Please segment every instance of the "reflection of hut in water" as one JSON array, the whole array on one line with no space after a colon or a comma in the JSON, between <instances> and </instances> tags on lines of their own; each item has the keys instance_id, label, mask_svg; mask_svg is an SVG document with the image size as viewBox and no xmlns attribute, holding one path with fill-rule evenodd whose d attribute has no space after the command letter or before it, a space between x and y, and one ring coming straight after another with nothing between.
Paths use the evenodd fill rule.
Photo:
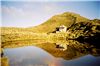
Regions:
<instances>
[{"instance_id":1,"label":"reflection of hut in water","mask_svg":"<svg viewBox=\"0 0 100 66\"><path fill-rule=\"evenodd\" d=\"M62 44L56 43L56 48L60 48L59 49L64 51L67 50L67 45L66 44Z\"/></svg>"},{"instance_id":2,"label":"reflection of hut in water","mask_svg":"<svg viewBox=\"0 0 100 66\"><path fill-rule=\"evenodd\" d=\"M87 54L87 52L83 53L85 52L81 53L80 51L74 49L77 49L69 46L67 46L67 50L62 51L64 50L59 50L62 48L59 48L60 45L58 45L59 43L54 44L56 43L52 44L54 43L47 43L49 44L44 44L40 47L52 55L57 58L62 58L66 60L70 60L83 56ZM57 46L58 48L56 48ZM61 44L61 43L60 42L60 44ZM55 46L56 44L56 47Z\"/></svg>"}]
</instances>

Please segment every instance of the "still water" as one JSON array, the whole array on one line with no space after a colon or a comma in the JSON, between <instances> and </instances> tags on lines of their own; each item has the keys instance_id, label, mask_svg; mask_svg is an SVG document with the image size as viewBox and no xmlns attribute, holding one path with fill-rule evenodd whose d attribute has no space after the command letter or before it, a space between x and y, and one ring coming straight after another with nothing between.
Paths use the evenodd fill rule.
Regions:
<instances>
[{"instance_id":1,"label":"still water","mask_svg":"<svg viewBox=\"0 0 100 66\"><path fill-rule=\"evenodd\" d=\"M56 55L48 52L38 47L32 46L28 46L24 47L12 48L5 48L4 53L4 55L8 57L10 66L100 66L100 58L99 56L97 57L90 54L81 54L77 52L73 52L69 54L69 56L65 55L67 54L63 55L57 55L56 53ZM63 56L70 57L71 56L71 57L70 59L66 59L62 58L65 57ZM65 52L66 51L62 51L63 53L67 53L67 51ZM70 55L74 55L75 56L72 56ZM54 51L52 50L51 50L52 52ZM72 54L75 53L77 54ZM78 57L77 55L78 53ZM73 58L74 57L76 58Z\"/></svg>"}]
</instances>

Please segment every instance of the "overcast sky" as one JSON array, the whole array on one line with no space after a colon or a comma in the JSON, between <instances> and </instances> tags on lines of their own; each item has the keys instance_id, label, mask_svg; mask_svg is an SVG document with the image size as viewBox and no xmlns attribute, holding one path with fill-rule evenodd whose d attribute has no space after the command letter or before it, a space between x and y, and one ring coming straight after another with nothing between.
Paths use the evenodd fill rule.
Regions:
<instances>
[{"instance_id":1,"label":"overcast sky","mask_svg":"<svg viewBox=\"0 0 100 66\"><path fill-rule=\"evenodd\" d=\"M48 1L44 2L46 1L37 1L39 2L31 1L1 1L2 17L2 26L17 27L26 27L35 26L40 24L44 22L54 15L57 14L58 14L69 11L70 12L78 13L79 14L90 19L94 19L96 18L100 19L100 1L96 2L98 1L83 1L85 2L79 1L58 1L52 2Z\"/></svg>"}]
</instances>

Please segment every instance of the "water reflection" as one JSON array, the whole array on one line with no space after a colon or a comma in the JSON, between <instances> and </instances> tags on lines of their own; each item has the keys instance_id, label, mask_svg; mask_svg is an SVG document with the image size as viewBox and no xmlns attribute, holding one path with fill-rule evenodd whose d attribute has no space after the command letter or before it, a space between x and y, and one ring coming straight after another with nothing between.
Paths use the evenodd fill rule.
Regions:
<instances>
[{"instance_id":1,"label":"water reflection","mask_svg":"<svg viewBox=\"0 0 100 66\"><path fill-rule=\"evenodd\" d=\"M5 51L5 56L9 56L8 57L10 61L10 66L29 66L33 65L31 66L36 65L46 65L52 62L51 60L53 60L53 56L49 54L41 49L33 46L27 46L29 47L24 47L9 49L5 49L4 53Z\"/></svg>"},{"instance_id":2,"label":"water reflection","mask_svg":"<svg viewBox=\"0 0 100 66\"><path fill-rule=\"evenodd\" d=\"M33 46L29 46L27 47L14 48L10 49L5 49L4 54L5 52L5 56L7 56L9 58L10 62L10 66L81 66L79 65L84 66L99 66L100 62L99 64L100 60L100 57L95 57L91 55L87 55L71 60L66 60L59 58L57 58L48 53L41 49Z\"/></svg>"},{"instance_id":3,"label":"water reflection","mask_svg":"<svg viewBox=\"0 0 100 66\"><path fill-rule=\"evenodd\" d=\"M50 41L40 40L30 40L28 41L16 41L3 43L2 47L5 48L4 54L9 58L10 62L10 66L36 66L34 65L41 66L81 66L79 65L88 66L95 66L93 65L98 66L100 63L100 59L99 54L100 56L100 50L91 45L87 44L80 44L79 42L72 40L64 41L66 40L54 40Z\"/></svg>"}]
</instances>

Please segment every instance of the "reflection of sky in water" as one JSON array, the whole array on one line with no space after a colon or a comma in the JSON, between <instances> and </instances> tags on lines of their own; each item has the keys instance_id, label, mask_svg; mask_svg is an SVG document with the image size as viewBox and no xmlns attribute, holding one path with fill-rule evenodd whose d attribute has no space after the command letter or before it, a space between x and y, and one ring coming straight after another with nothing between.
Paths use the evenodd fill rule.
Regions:
<instances>
[{"instance_id":1,"label":"reflection of sky in water","mask_svg":"<svg viewBox=\"0 0 100 66\"><path fill-rule=\"evenodd\" d=\"M42 66L99 66L100 65L99 61L100 63L100 57L97 57L97 58L93 56L89 55L75 59L71 60L66 61L68 60L64 60L59 58L58 59L53 57L53 56L48 53L45 51L39 48L33 46L29 46L27 47L13 48L9 49L5 49L4 54L5 52L5 55L9 58L10 62L10 65L13 66L37 66L35 65Z\"/></svg>"},{"instance_id":2,"label":"reflection of sky in water","mask_svg":"<svg viewBox=\"0 0 100 66\"><path fill-rule=\"evenodd\" d=\"M63 65L63 64L67 66L99 66L100 64L100 57L97 57L97 58L91 55L88 55L75 59L67 61L66 60L64 61L59 62Z\"/></svg>"}]
</instances>

